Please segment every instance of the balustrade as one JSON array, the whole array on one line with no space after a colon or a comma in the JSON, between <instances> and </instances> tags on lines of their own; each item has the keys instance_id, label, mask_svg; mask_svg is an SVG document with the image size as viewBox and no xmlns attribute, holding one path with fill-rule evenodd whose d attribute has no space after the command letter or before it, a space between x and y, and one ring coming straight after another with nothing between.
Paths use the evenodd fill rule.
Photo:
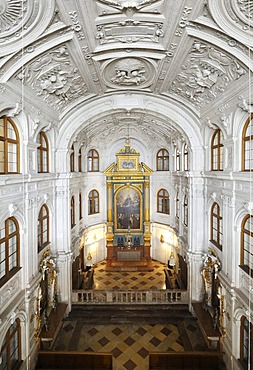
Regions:
<instances>
[{"instance_id":1,"label":"balustrade","mask_svg":"<svg viewBox=\"0 0 253 370\"><path fill-rule=\"evenodd\" d=\"M75 304L162 304L166 303L175 304L188 304L188 292L185 290L154 290L144 291L140 290L136 291L127 291L117 290L113 291L99 290L73 290L72 295L72 303Z\"/></svg>"}]
</instances>

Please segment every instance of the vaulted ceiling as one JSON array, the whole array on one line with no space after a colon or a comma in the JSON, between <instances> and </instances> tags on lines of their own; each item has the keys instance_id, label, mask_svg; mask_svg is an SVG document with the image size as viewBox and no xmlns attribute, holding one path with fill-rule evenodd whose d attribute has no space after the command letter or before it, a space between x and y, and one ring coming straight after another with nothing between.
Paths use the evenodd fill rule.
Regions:
<instances>
[{"instance_id":1,"label":"vaulted ceiling","mask_svg":"<svg viewBox=\"0 0 253 370\"><path fill-rule=\"evenodd\" d=\"M116 140L119 136L143 137L150 143L157 141L168 142L171 138L190 135L186 125L180 124L182 119L195 121L194 131L200 130L206 124L219 124L226 128L231 112L239 105L248 106L251 82L250 73L252 67L251 48L253 43L252 30L253 0L134 0L0 0L0 109L7 107L7 96L14 108L18 104L20 109L25 106L34 128L43 121L56 126L59 133L68 131L66 138L70 141L81 135L83 141L98 140L104 142ZM173 117L173 110L178 114Z\"/></svg>"}]
</instances>

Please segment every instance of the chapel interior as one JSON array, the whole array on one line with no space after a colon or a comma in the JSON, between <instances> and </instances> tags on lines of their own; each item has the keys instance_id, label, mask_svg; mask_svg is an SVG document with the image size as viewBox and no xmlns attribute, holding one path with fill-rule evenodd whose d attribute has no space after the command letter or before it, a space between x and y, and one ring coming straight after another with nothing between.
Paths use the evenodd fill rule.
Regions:
<instances>
[{"instance_id":1,"label":"chapel interior","mask_svg":"<svg viewBox=\"0 0 253 370\"><path fill-rule=\"evenodd\" d=\"M0 0L0 370L68 369L125 370L199 370L253 370L253 141L252 55L253 37L253 0L42 0Z\"/></svg>"}]
</instances>

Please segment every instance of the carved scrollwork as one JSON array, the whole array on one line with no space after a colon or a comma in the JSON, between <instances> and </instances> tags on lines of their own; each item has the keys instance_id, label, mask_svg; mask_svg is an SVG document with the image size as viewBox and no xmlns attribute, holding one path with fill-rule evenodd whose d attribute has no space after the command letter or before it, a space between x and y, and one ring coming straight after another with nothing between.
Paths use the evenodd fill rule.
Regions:
<instances>
[{"instance_id":1,"label":"carved scrollwork","mask_svg":"<svg viewBox=\"0 0 253 370\"><path fill-rule=\"evenodd\" d=\"M159 0L138 0L134 1L116 0L97 0L100 2L105 4L109 6L115 7L115 8L120 10L129 9L134 9L139 10L144 7L161 1Z\"/></svg>"}]
</instances>

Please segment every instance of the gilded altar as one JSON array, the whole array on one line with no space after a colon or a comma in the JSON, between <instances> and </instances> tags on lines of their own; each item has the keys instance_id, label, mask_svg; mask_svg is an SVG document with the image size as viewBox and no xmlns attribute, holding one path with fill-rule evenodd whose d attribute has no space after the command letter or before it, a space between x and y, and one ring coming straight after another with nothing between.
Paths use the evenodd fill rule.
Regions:
<instances>
[{"instance_id":1,"label":"gilded altar","mask_svg":"<svg viewBox=\"0 0 253 370\"><path fill-rule=\"evenodd\" d=\"M124 148L119 151L116 155L116 162L111 164L105 171L107 186L107 231L106 235L107 247L107 270L153 270L150 255L151 239L150 216L150 177L153 172L150 168L139 160L140 154L134 149L130 147L129 139L127 139Z\"/></svg>"}]
</instances>

